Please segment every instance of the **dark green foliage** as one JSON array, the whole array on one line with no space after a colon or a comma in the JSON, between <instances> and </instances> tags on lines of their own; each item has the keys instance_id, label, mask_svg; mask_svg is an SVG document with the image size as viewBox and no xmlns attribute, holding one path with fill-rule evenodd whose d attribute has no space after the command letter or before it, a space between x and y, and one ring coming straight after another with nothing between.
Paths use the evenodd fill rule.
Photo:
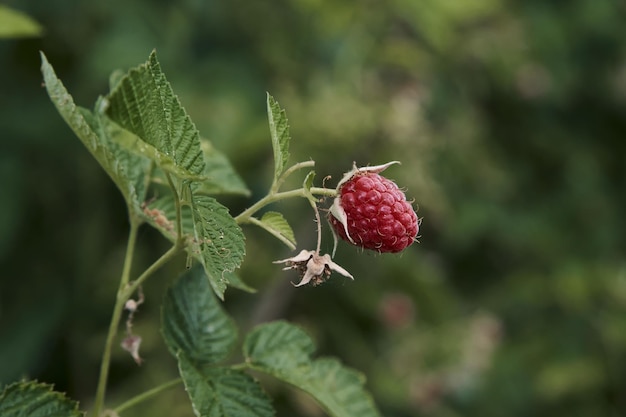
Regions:
<instances>
[{"instance_id":1,"label":"dark green foliage","mask_svg":"<svg viewBox=\"0 0 626 417\"><path fill-rule=\"evenodd\" d=\"M0 40L0 166L3 182L0 192L0 306L0 377L3 385L27 375L51 382L71 397L89 402L114 288L128 225L120 197L59 117L41 86L38 50L43 50L80 107L90 108L96 96L107 92L106 80L113 69L135 67L154 47L173 87L204 137L231 160L255 196L265 193L275 167L268 139L264 93L270 90L290 115L291 161L315 159L318 179L331 174L330 187L355 160L361 165L401 160L394 179L419 206L421 241L401 256L368 256L344 245L338 248L337 261L354 275L356 281L295 291L269 260L291 256L281 243L267 243L268 235L245 229L248 255L238 274L258 290L259 305L246 294L229 291L227 308L245 324L278 317L300 322L317 337L322 354L332 354L367 375L369 387L384 416L433 416L625 415L626 358L624 269L626 248L625 102L626 29L623 5L610 1L394 1L355 6L353 2L222 1L214 2L83 2L26 0L18 7L45 26L43 39ZM114 356L110 393L115 398L152 387L155 372L177 375L168 352L158 346L157 310L164 284L151 290L136 319L146 342L142 349L147 363L136 371L127 356ZM315 240L312 218L306 204L296 203L280 208L301 245ZM173 406L187 400L183 391L155 399L153 409L129 410L125 415L190 415ZM306 415L307 402L283 393L282 385L270 387L279 415ZM148 265L163 246L161 237L145 229L136 267ZM218 196L233 215L251 205L247 198ZM333 249L328 235L321 250ZM180 268L163 271L162 281Z\"/></svg>"},{"instance_id":2,"label":"dark green foliage","mask_svg":"<svg viewBox=\"0 0 626 417\"><path fill-rule=\"evenodd\" d=\"M0 414L4 417L80 417L85 414L78 410L78 404L68 399L62 394L52 390L52 386L32 381L16 383L6 386L0 394Z\"/></svg>"}]
</instances>

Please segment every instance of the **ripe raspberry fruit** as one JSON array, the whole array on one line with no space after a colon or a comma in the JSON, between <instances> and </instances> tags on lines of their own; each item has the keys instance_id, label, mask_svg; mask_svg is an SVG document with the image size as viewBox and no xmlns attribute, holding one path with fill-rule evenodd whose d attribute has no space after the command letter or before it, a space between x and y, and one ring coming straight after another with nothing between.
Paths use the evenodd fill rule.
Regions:
<instances>
[{"instance_id":1,"label":"ripe raspberry fruit","mask_svg":"<svg viewBox=\"0 0 626 417\"><path fill-rule=\"evenodd\" d=\"M339 183L337 188L338 194L330 210L329 221L336 233L343 239L354 245L380 252L390 252L395 253L403 250L414 242L419 229L419 224L417 216L412 206L406 199L404 192L392 181L378 174L397 161L393 161L384 165L360 168L354 167Z\"/></svg>"}]
</instances>

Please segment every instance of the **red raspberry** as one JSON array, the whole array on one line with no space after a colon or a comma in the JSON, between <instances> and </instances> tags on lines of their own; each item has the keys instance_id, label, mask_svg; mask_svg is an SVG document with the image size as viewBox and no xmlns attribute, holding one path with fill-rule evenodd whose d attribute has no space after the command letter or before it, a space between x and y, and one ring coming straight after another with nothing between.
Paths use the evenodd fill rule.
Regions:
<instances>
[{"instance_id":1,"label":"red raspberry","mask_svg":"<svg viewBox=\"0 0 626 417\"><path fill-rule=\"evenodd\" d=\"M396 161L381 166L357 168L346 174L338 186L338 194L329 213L329 220L336 233L343 239L354 245L380 252L399 252L403 250L414 242L419 229L418 218L410 203L406 201L405 193L392 181L378 174Z\"/></svg>"}]
</instances>

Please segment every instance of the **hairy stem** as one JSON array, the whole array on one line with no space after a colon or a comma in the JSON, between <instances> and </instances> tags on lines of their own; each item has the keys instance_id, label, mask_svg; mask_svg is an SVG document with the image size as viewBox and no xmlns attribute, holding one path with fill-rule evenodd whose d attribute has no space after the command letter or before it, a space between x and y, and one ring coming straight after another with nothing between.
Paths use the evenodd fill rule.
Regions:
<instances>
[{"instance_id":1,"label":"hairy stem","mask_svg":"<svg viewBox=\"0 0 626 417\"><path fill-rule=\"evenodd\" d=\"M130 229L123 269L117 293L117 297L107 335L103 354L100 366L100 372L94 404L94 417L100 416L103 407L111 355L111 351L112 347L121 317L125 301L121 301L122 295L127 285L128 285L138 230L141 223L140 219L132 215L130 217Z\"/></svg>"},{"instance_id":2,"label":"hairy stem","mask_svg":"<svg viewBox=\"0 0 626 417\"><path fill-rule=\"evenodd\" d=\"M309 199L309 201L315 213L315 217L317 225L317 239L316 254L319 255L321 248L321 220L318 207L317 206L316 202L311 199Z\"/></svg>"},{"instance_id":3,"label":"hairy stem","mask_svg":"<svg viewBox=\"0 0 626 417\"><path fill-rule=\"evenodd\" d=\"M295 164L286 170L271 187L270 194L277 193L281 186L288 177L294 172L301 169L309 167L315 167L315 161L310 161L306 161Z\"/></svg>"},{"instance_id":4,"label":"hairy stem","mask_svg":"<svg viewBox=\"0 0 626 417\"><path fill-rule=\"evenodd\" d=\"M176 378L151 389L128 400L123 403L115 408L114 411L118 414L125 410L134 406L158 394L163 391L179 384L182 382L182 378Z\"/></svg>"},{"instance_id":5,"label":"hairy stem","mask_svg":"<svg viewBox=\"0 0 626 417\"><path fill-rule=\"evenodd\" d=\"M142 283L181 251L184 246L184 241L178 240L174 245L139 276L136 280L129 282L122 293L122 303L123 305L138 288Z\"/></svg>"},{"instance_id":6,"label":"hairy stem","mask_svg":"<svg viewBox=\"0 0 626 417\"><path fill-rule=\"evenodd\" d=\"M158 259L135 280L130 283L127 277L119 282L126 282L119 288L109 328L102 360L99 379L94 406L94 417L99 417L101 413L104 401L112 348L124 308L126 302L143 282L177 254L182 249L183 245L177 243Z\"/></svg>"},{"instance_id":7,"label":"hairy stem","mask_svg":"<svg viewBox=\"0 0 626 417\"><path fill-rule=\"evenodd\" d=\"M116 297L116 301L109 326L100 368L100 374L96 391L96 396L94 401L93 416L98 417L102 414L110 365L112 348L119 326L124 308L126 302L148 277L152 275L165 264L179 253L184 247L184 239L180 232L180 226L177 226L179 229L178 237L174 245L141 274L136 280L130 282L130 274L134 252L138 229L141 224L141 219L131 215L129 237L122 274ZM177 198L177 224L180 225L180 203Z\"/></svg>"},{"instance_id":8,"label":"hairy stem","mask_svg":"<svg viewBox=\"0 0 626 417\"><path fill-rule=\"evenodd\" d=\"M336 196L336 189L331 189L316 187L311 187L308 191L303 188L284 192L272 193L269 194L235 217L235 221L239 224L248 223L251 216L264 207L272 203L286 199L296 197L308 197L309 193L315 195L328 196L332 197Z\"/></svg>"}]
</instances>

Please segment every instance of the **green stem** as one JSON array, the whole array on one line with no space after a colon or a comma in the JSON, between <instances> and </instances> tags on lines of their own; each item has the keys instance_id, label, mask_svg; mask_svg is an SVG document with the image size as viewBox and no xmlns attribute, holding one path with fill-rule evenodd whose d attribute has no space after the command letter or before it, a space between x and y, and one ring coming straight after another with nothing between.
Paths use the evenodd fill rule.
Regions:
<instances>
[{"instance_id":1,"label":"green stem","mask_svg":"<svg viewBox=\"0 0 626 417\"><path fill-rule=\"evenodd\" d=\"M181 236L171 248L158 259L148 268L134 281L129 281L130 269L132 261L138 228L141 223L139 219L131 220L131 225L126 256L122 275L117 293L116 301L110 323L100 369L100 375L96 392L96 397L94 403L94 417L100 417L103 408L113 343L119 326L124 308L126 302L145 280L153 274L166 263L178 254L184 246L184 240Z\"/></svg>"},{"instance_id":2,"label":"green stem","mask_svg":"<svg viewBox=\"0 0 626 417\"><path fill-rule=\"evenodd\" d=\"M316 202L310 199L309 200L309 201L315 213L316 220L317 226L317 240L316 253L318 256L321 249L321 220L318 208Z\"/></svg>"},{"instance_id":3,"label":"green stem","mask_svg":"<svg viewBox=\"0 0 626 417\"><path fill-rule=\"evenodd\" d=\"M135 280L129 283L122 292L122 308L124 304L132 295L144 281L178 254L184 246L184 240L180 239L171 248L158 259Z\"/></svg>"},{"instance_id":4,"label":"green stem","mask_svg":"<svg viewBox=\"0 0 626 417\"><path fill-rule=\"evenodd\" d=\"M288 177L294 172L301 169L309 167L315 167L315 161L310 161L306 161L295 164L286 170L278 179L272 186L270 192L272 194L277 193L281 186Z\"/></svg>"},{"instance_id":5,"label":"green stem","mask_svg":"<svg viewBox=\"0 0 626 417\"><path fill-rule=\"evenodd\" d=\"M164 383L156 387L134 397L126 401L114 409L115 413L119 414L123 411L136 405L154 396L163 391L179 384L182 382L182 378L177 378L170 381Z\"/></svg>"},{"instance_id":6,"label":"green stem","mask_svg":"<svg viewBox=\"0 0 626 417\"><path fill-rule=\"evenodd\" d=\"M94 417L100 416L103 406L111 356L111 351L123 310L125 301L121 301L123 292L128 283L131 269L138 229L141 224L141 220L131 214L130 219L130 229L123 269L117 293L117 297L109 327L100 367L100 372L94 404Z\"/></svg>"},{"instance_id":7,"label":"green stem","mask_svg":"<svg viewBox=\"0 0 626 417\"><path fill-rule=\"evenodd\" d=\"M272 203L286 199L296 197L307 197L308 195L307 190L303 188L284 192L271 193L258 201L253 205L235 217L235 221L239 224L247 223L252 215L262 208ZM332 197L336 196L336 189L331 189L316 187L312 187L308 190L311 194L316 195L328 196Z\"/></svg>"}]
</instances>

